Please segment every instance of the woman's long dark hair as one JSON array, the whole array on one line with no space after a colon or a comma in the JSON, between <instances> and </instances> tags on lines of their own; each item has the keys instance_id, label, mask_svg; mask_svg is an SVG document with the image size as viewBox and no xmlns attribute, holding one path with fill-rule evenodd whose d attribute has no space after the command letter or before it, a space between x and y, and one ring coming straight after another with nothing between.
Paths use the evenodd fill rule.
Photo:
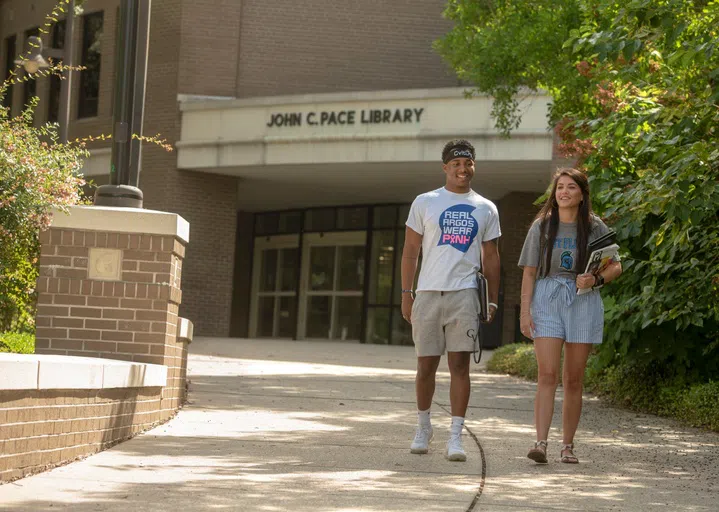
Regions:
<instances>
[{"instance_id":1,"label":"woman's long dark hair","mask_svg":"<svg viewBox=\"0 0 719 512\"><path fill-rule=\"evenodd\" d=\"M588 240L592 225L593 212L592 212L588 180L585 174L575 169L569 168L562 168L557 171L553 177L551 192L546 202L537 215L535 219L540 221L540 259L544 248L546 247L546 257L541 276L547 276L551 267L553 246L557 235L559 224L559 209L556 197L557 183L562 176L568 176L579 186L583 197L579 207L577 223L577 264L574 268L581 273L586 266Z\"/></svg>"}]
</instances>

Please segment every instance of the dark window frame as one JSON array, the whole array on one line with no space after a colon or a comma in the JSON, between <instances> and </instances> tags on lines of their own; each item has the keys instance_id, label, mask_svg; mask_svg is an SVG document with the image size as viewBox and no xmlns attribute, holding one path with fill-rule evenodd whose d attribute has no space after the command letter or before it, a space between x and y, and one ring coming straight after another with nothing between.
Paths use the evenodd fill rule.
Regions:
<instances>
[{"instance_id":1,"label":"dark window frame","mask_svg":"<svg viewBox=\"0 0 719 512\"><path fill-rule=\"evenodd\" d=\"M49 78L50 80L48 97L47 118L49 122L57 122L59 119L60 98L62 83L61 77L53 73ZM62 19L55 23L52 28L50 39L50 47L54 49L60 50L64 49L66 24L66 20Z\"/></svg>"},{"instance_id":2,"label":"dark window frame","mask_svg":"<svg viewBox=\"0 0 719 512\"><path fill-rule=\"evenodd\" d=\"M104 11L95 11L82 16L82 31L81 60L80 65L87 68L80 72L80 79L77 118L80 119L97 117L99 112L100 83L102 56L102 41L104 26ZM94 27L92 34L88 29L91 23L99 19L99 25ZM95 44L100 48L92 49Z\"/></svg>"},{"instance_id":3,"label":"dark window frame","mask_svg":"<svg viewBox=\"0 0 719 512\"><path fill-rule=\"evenodd\" d=\"M3 43L3 47L5 55L5 60L4 64L5 70L3 80L10 79L11 73L15 66L14 61L17 56L17 36L15 33L4 38ZM2 105L7 108L12 109L14 87L10 86L6 91L2 101Z\"/></svg>"}]
</instances>

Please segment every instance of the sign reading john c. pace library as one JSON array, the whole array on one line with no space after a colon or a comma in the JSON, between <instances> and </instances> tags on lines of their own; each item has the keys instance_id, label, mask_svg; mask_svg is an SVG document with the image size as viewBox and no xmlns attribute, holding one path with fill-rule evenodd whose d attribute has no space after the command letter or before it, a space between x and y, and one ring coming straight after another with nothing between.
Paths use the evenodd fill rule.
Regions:
<instances>
[{"instance_id":1,"label":"sign reading john c. pace library","mask_svg":"<svg viewBox=\"0 0 719 512\"><path fill-rule=\"evenodd\" d=\"M326 111L318 111L287 113L272 113L267 124L268 128L281 127L318 126L341 125L370 124L413 123L419 123L425 108L397 108L395 109L373 109Z\"/></svg>"}]
</instances>

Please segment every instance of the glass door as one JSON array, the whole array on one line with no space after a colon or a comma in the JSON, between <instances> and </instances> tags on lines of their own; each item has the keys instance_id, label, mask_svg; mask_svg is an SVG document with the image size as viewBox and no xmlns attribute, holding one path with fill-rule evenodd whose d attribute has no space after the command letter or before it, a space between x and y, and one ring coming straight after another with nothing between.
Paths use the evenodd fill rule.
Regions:
<instances>
[{"instance_id":1,"label":"glass door","mask_svg":"<svg viewBox=\"0 0 719 512\"><path fill-rule=\"evenodd\" d=\"M297 321L297 289L299 281L299 237L296 235L257 238L255 244L252 303L251 312L250 335L256 337L295 338Z\"/></svg>"},{"instance_id":2,"label":"glass door","mask_svg":"<svg viewBox=\"0 0 719 512\"><path fill-rule=\"evenodd\" d=\"M308 234L304 236L299 332L298 337L316 339L359 340L361 332L365 268L366 232L339 232L341 233Z\"/></svg>"}]
</instances>

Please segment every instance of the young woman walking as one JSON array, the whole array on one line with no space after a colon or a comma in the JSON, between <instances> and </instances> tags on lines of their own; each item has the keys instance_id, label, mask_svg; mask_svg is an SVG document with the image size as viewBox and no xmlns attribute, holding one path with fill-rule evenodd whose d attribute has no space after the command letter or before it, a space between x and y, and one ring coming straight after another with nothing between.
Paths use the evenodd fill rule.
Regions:
<instances>
[{"instance_id":1,"label":"young woman walking","mask_svg":"<svg viewBox=\"0 0 719 512\"><path fill-rule=\"evenodd\" d=\"M518 265L523 268L521 295L520 327L523 334L533 339L538 367L538 383L535 401L534 417L536 430L536 442L528 454L529 458L539 463L547 463L547 440L554 409L555 394L559 379L561 353L564 346L564 362L562 376L564 395L562 418L563 444L560 453L561 463L578 463L574 450L574 437L579 421L582 405L583 379L588 356L593 346L602 342L604 309L598 288L618 277L622 273L621 263L614 262L599 274L583 273L587 262L587 244L609 232L607 227L592 211L587 177L581 172L574 169L561 169L554 176L550 195L528 232ZM577 295L578 289L593 289L588 293Z\"/></svg>"}]
</instances>

